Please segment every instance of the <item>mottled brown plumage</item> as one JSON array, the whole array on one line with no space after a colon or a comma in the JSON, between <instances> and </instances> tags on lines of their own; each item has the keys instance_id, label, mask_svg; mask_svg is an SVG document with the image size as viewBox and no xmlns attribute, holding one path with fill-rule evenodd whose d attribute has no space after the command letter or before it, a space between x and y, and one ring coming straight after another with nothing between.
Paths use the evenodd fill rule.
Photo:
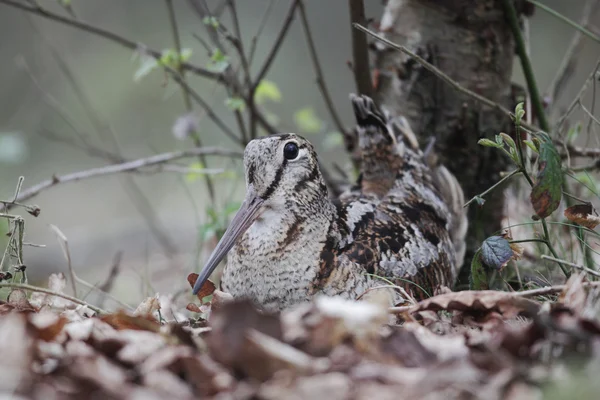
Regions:
<instances>
[{"instance_id":1,"label":"mottled brown plumage","mask_svg":"<svg viewBox=\"0 0 600 400\"><path fill-rule=\"evenodd\" d=\"M463 210L455 205L462 203L462 192L451 174L441 166L430 165L420 151L410 129L403 120L393 121L378 109L369 97L352 95L351 99L357 122L356 132L361 159L361 171L357 184L333 201L329 198L320 170L315 150L307 140L296 134L274 135L254 140L247 145L244 156L246 175L247 193L245 201L202 272L194 289L198 289L229 250L228 261L221 280L222 289L236 297L249 298L265 309L279 309L305 301L318 294L341 296L347 298L360 298L386 283L380 277L403 287L417 298L431 293L437 286L453 284L464 254L463 242L466 226ZM397 292L390 300L395 303L400 298Z\"/></svg>"}]
</instances>

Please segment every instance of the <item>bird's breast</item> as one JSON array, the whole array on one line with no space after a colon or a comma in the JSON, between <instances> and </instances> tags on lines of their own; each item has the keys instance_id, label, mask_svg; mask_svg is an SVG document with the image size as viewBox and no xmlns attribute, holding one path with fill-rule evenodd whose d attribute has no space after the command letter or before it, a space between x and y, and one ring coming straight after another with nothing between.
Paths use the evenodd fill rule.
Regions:
<instances>
[{"instance_id":1,"label":"bird's breast","mask_svg":"<svg viewBox=\"0 0 600 400\"><path fill-rule=\"evenodd\" d=\"M267 208L262 214L245 233L230 251L222 279L222 288L237 298L249 298L265 309L281 309L307 300L310 286L315 278L319 264L319 259L327 231L322 225L328 222L314 216L294 215L283 215Z\"/></svg>"}]
</instances>

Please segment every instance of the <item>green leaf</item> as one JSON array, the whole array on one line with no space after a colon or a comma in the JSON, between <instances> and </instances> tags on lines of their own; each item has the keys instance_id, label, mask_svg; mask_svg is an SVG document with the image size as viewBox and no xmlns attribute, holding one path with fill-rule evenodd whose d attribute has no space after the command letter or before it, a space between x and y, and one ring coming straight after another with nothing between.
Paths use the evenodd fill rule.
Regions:
<instances>
[{"instance_id":1,"label":"green leaf","mask_svg":"<svg viewBox=\"0 0 600 400\"><path fill-rule=\"evenodd\" d=\"M188 172L185 176L186 183L187 182L191 183L197 180L202 174L195 172ZM188 167L192 169L204 169L204 165L200 162L195 162L191 164Z\"/></svg>"},{"instance_id":2,"label":"green leaf","mask_svg":"<svg viewBox=\"0 0 600 400\"><path fill-rule=\"evenodd\" d=\"M523 143L525 143L530 149L536 153L539 153L539 149L538 149L533 141L529 140L524 140Z\"/></svg>"},{"instance_id":3,"label":"green leaf","mask_svg":"<svg viewBox=\"0 0 600 400\"><path fill-rule=\"evenodd\" d=\"M206 25L210 26L216 29L217 28L219 27L219 22L217 18L213 16L207 16L202 19L202 22Z\"/></svg>"},{"instance_id":4,"label":"green leaf","mask_svg":"<svg viewBox=\"0 0 600 400\"><path fill-rule=\"evenodd\" d=\"M581 127L582 127L580 122L578 122L574 127L570 128L567 134L566 139L566 143L571 144L574 142L579 135L581 131Z\"/></svg>"},{"instance_id":5,"label":"green leaf","mask_svg":"<svg viewBox=\"0 0 600 400\"><path fill-rule=\"evenodd\" d=\"M270 100L276 102L281 101L282 96L280 91L278 87L274 82L262 79L256 88L254 97L256 104L261 104L265 102L265 100Z\"/></svg>"},{"instance_id":6,"label":"green leaf","mask_svg":"<svg viewBox=\"0 0 600 400\"><path fill-rule=\"evenodd\" d=\"M479 249L474 255L471 265L471 272L469 282L470 290L489 290L489 279L488 272L482 262L481 253L481 249Z\"/></svg>"},{"instance_id":7,"label":"green leaf","mask_svg":"<svg viewBox=\"0 0 600 400\"><path fill-rule=\"evenodd\" d=\"M139 67L135 72L133 78L135 82L139 82L143 78L159 66L159 65L156 59L152 57L143 57Z\"/></svg>"},{"instance_id":8,"label":"green leaf","mask_svg":"<svg viewBox=\"0 0 600 400\"><path fill-rule=\"evenodd\" d=\"M504 146L501 144L499 144L491 140L483 138L484 139L481 139L477 142L478 144L486 147L489 147L500 148Z\"/></svg>"},{"instance_id":9,"label":"green leaf","mask_svg":"<svg viewBox=\"0 0 600 400\"><path fill-rule=\"evenodd\" d=\"M524 104L525 103L521 102L517 104L515 108L515 124L520 127L522 119L525 114L524 108Z\"/></svg>"},{"instance_id":10,"label":"green leaf","mask_svg":"<svg viewBox=\"0 0 600 400\"><path fill-rule=\"evenodd\" d=\"M344 144L344 138L343 136L340 132L334 131L326 134L323 142L323 146L327 149L331 149L335 148L340 147Z\"/></svg>"},{"instance_id":11,"label":"green leaf","mask_svg":"<svg viewBox=\"0 0 600 400\"><path fill-rule=\"evenodd\" d=\"M192 49L188 48L185 48L181 50L180 59L180 61L186 62L187 60L188 62L191 57L191 56L193 53Z\"/></svg>"},{"instance_id":12,"label":"green leaf","mask_svg":"<svg viewBox=\"0 0 600 400\"><path fill-rule=\"evenodd\" d=\"M536 213L540 218L544 218L550 215L559 207L562 196L562 185L563 181L560 156L547 134L537 134L540 139L540 145L539 168L534 186L530 195L530 201Z\"/></svg>"},{"instance_id":13,"label":"green leaf","mask_svg":"<svg viewBox=\"0 0 600 400\"><path fill-rule=\"evenodd\" d=\"M484 241L481 248L481 259L484 264L490 268L498 270L502 269L514 255L513 251L508 240L501 236L491 236Z\"/></svg>"},{"instance_id":14,"label":"green leaf","mask_svg":"<svg viewBox=\"0 0 600 400\"><path fill-rule=\"evenodd\" d=\"M514 140L507 134L503 132L502 131L499 135L509 147L515 149L516 151L516 144Z\"/></svg>"},{"instance_id":15,"label":"green leaf","mask_svg":"<svg viewBox=\"0 0 600 400\"><path fill-rule=\"evenodd\" d=\"M211 56L211 61L208 65L207 68L214 72L223 73L230 65L229 61L229 57L224 54L220 49L215 49Z\"/></svg>"},{"instance_id":16,"label":"green leaf","mask_svg":"<svg viewBox=\"0 0 600 400\"><path fill-rule=\"evenodd\" d=\"M305 107L295 112L294 117L295 123L299 130L305 133L320 133L323 127L323 122L316 114L312 107Z\"/></svg>"},{"instance_id":17,"label":"green leaf","mask_svg":"<svg viewBox=\"0 0 600 400\"><path fill-rule=\"evenodd\" d=\"M246 105L244 99L243 99L239 97L234 97L226 99L225 103L227 107L231 109L233 111L244 111Z\"/></svg>"}]
</instances>

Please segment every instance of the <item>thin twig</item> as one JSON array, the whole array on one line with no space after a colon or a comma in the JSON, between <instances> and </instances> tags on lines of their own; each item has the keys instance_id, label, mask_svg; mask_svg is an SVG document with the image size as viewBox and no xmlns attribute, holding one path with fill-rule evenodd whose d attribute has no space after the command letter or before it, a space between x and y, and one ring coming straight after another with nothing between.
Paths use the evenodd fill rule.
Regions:
<instances>
[{"instance_id":1,"label":"thin twig","mask_svg":"<svg viewBox=\"0 0 600 400\"><path fill-rule=\"evenodd\" d=\"M75 19L65 17L59 14L54 13L43 8L38 5L34 6L29 6L23 3L12 0L0 0L0 4L5 4L12 7L38 15L61 23L96 35L117 43L126 48L133 50L137 50L141 47L140 43L135 42L112 32ZM216 80L223 81L223 75L197 66L187 62L181 63L183 69L191 72L197 75ZM145 52L158 60L162 57L161 53L155 50L145 48Z\"/></svg>"},{"instance_id":2,"label":"thin twig","mask_svg":"<svg viewBox=\"0 0 600 400\"><path fill-rule=\"evenodd\" d=\"M293 0L287 13L282 26L276 37L276 39L255 79L251 90L251 94L255 94L256 88L264 78L268 72L290 28L293 21L296 9L299 4L299 0Z\"/></svg>"},{"instance_id":3,"label":"thin twig","mask_svg":"<svg viewBox=\"0 0 600 400\"><path fill-rule=\"evenodd\" d=\"M501 184L513 176L521 172L521 170L520 169L516 169L504 177L489 188L480 194L475 196L468 201L468 202L463 205L463 208L466 207L478 198L481 198L493 190Z\"/></svg>"},{"instance_id":4,"label":"thin twig","mask_svg":"<svg viewBox=\"0 0 600 400\"><path fill-rule=\"evenodd\" d=\"M577 105L581 103L581 100L587 89L590 83L593 83L596 79L596 75L600 67L600 59L599 57L593 69L576 96L568 107L566 111L556 124L556 128L559 132L563 124L573 111Z\"/></svg>"},{"instance_id":5,"label":"thin twig","mask_svg":"<svg viewBox=\"0 0 600 400\"><path fill-rule=\"evenodd\" d=\"M265 27L272 10L276 0L270 0L270 1L264 12L256 34L253 36L248 58L249 65L251 65L253 61L259 38L260 38Z\"/></svg>"},{"instance_id":6,"label":"thin twig","mask_svg":"<svg viewBox=\"0 0 600 400\"><path fill-rule=\"evenodd\" d=\"M353 27L368 34L383 43L411 57L426 69L456 90L466 95L491 108L501 112L510 118L514 117L511 111L498 103L491 100L464 87L450 77L439 69L418 55L401 45L395 43L359 24L353 23ZM541 131L538 127L528 124L521 124L526 128L533 131Z\"/></svg>"},{"instance_id":7,"label":"thin twig","mask_svg":"<svg viewBox=\"0 0 600 400\"><path fill-rule=\"evenodd\" d=\"M559 19L565 22L585 35L596 42L600 43L600 37L587 29L576 22L571 20L568 18L536 0L526 0L535 5L545 11L549 13Z\"/></svg>"},{"instance_id":8,"label":"thin twig","mask_svg":"<svg viewBox=\"0 0 600 400\"><path fill-rule=\"evenodd\" d=\"M489 290L481 291L479 292L493 292L502 293L509 297L521 297L526 298L531 297L542 296L559 293L568 288L568 285L557 285L522 291L512 292L505 292ZM420 303L415 304L417 305L394 307L388 308L388 312L396 314L419 311L420 307ZM600 286L600 280L595 282L586 282L582 283L583 288L592 287L596 287ZM430 302L431 298L426 300Z\"/></svg>"},{"instance_id":9,"label":"thin twig","mask_svg":"<svg viewBox=\"0 0 600 400\"><path fill-rule=\"evenodd\" d=\"M165 0L167 7L171 29L177 55L177 69L173 71L172 76L177 76L182 92L185 107L188 113L192 113L193 109L191 101L191 89L186 81L185 70L182 66L181 53L181 44L177 22L173 5L173 0ZM210 200L213 204L215 200L214 186L210 176L204 174L204 179ZM194 130L189 133L193 142L196 147L202 147L203 145L200 135ZM211 119L221 122L211 110L205 108L206 111ZM198 159L202 166L207 166L206 158L202 155L198 155ZM220 126L222 130L226 125L222 122ZM223 132L228 132L225 128Z\"/></svg>"},{"instance_id":10,"label":"thin twig","mask_svg":"<svg viewBox=\"0 0 600 400\"><path fill-rule=\"evenodd\" d=\"M527 53L524 39L520 28L517 14L513 4L510 0L502 0L505 13L514 38L515 38L517 54L518 54L527 83L532 104L534 108L541 127L546 132L550 132L550 128L537 86L534 71Z\"/></svg>"},{"instance_id":11,"label":"thin twig","mask_svg":"<svg viewBox=\"0 0 600 400\"><path fill-rule=\"evenodd\" d=\"M253 139L257 137L257 132L256 125L257 121L255 113L255 96L258 86L263 80L267 74L276 56L277 55L291 25L297 8L299 4L299 0L294 0L290 6L287 13L282 26L273 45L270 50L250 89L247 101L248 101L251 116L250 127L250 139Z\"/></svg>"},{"instance_id":12,"label":"thin twig","mask_svg":"<svg viewBox=\"0 0 600 400\"><path fill-rule=\"evenodd\" d=\"M564 260L556 258L546 255L542 255L541 258L563 264L563 265L572 267L583 271L591 275L598 277L600 277L600 273L596 271L590 269L582 265L577 264Z\"/></svg>"},{"instance_id":13,"label":"thin twig","mask_svg":"<svg viewBox=\"0 0 600 400\"><path fill-rule=\"evenodd\" d=\"M333 119L337 130L343 134L345 131L344 125L336 110L327 87L317 53L315 45L309 25L305 9L304 1L300 0L299 5L301 20L303 26L306 39L316 75L317 84L324 99L329 112Z\"/></svg>"},{"instance_id":14,"label":"thin twig","mask_svg":"<svg viewBox=\"0 0 600 400\"><path fill-rule=\"evenodd\" d=\"M240 151L211 147L205 147L173 152L163 153L152 156L131 161L120 164L116 164L72 173L60 176L56 176L31 187L21 192L18 200L21 202L29 199L37 195L42 191L56 185L94 177L139 170L139 169L162 164L175 160L188 157L195 157L199 155L209 155L231 157L240 157L244 154Z\"/></svg>"},{"instance_id":15,"label":"thin twig","mask_svg":"<svg viewBox=\"0 0 600 400\"><path fill-rule=\"evenodd\" d=\"M353 29L352 34L353 69L355 82L357 91L361 94L373 97L373 88L369 60L368 44L365 35ZM349 0L350 16L351 23L356 23L362 25L366 25L365 13L363 0Z\"/></svg>"},{"instance_id":16,"label":"thin twig","mask_svg":"<svg viewBox=\"0 0 600 400\"><path fill-rule=\"evenodd\" d=\"M0 288L8 287L9 288L20 289L34 292L38 292L62 298L64 299L83 306L86 306L90 309L98 314L107 314L106 311L98 307L92 305L86 302L71 296L59 292L53 291L49 289L38 287L26 284L11 282L0 282Z\"/></svg>"},{"instance_id":17,"label":"thin twig","mask_svg":"<svg viewBox=\"0 0 600 400\"><path fill-rule=\"evenodd\" d=\"M557 98L563 87L566 80L572 76L571 72L577 59L574 54L578 53L583 41L582 42L583 35L578 29L574 34L562 60L554 77L546 90L546 94L550 97L552 104L557 104ZM595 12L596 7L600 4L600 0L588 0L584 5L578 25L585 27L587 26L591 15Z\"/></svg>"}]
</instances>

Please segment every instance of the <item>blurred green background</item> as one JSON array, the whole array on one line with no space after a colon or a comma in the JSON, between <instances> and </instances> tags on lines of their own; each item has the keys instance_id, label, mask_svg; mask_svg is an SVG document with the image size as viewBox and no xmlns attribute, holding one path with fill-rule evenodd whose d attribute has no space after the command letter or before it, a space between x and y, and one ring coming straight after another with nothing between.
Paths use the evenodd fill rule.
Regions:
<instances>
[{"instance_id":1,"label":"blurred green background","mask_svg":"<svg viewBox=\"0 0 600 400\"><path fill-rule=\"evenodd\" d=\"M114 130L122 155L129 160L193 146L191 140L179 140L171 133L175 121L186 113L179 87L158 68L136 82L134 76L141 66L133 52L97 36L0 4L0 45L3 61L0 65L0 199L10 199L19 176L25 176L24 189L52 176L107 165L108 161L93 157L63 141L77 141L78 134L99 148L112 149L112 144L98 134L53 56L51 49L68 65L99 117ZM121 272L114 291L121 300L137 302L145 291L171 292L185 286L187 273L196 269L200 227L207 222L208 199L202 178L167 172L132 176L175 252L171 255L158 243L128 192L126 180L114 175L55 186L26 203L40 205L42 212L38 218L27 216L27 241L47 245L43 248L26 247L25 261L31 283L41 283L49 273L68 270L59 243L48 225L56 225L68 239L73 265L78 274L92 283L105 279L115 254L122 251ZM266 78L278 88L282 98L268 101L265 106L278 120L277 129L302 133L314 142L325 165L336 162L343 166L347 160L315 81L315 75L300 22L296 18ZM352 59L348 2L344 0L306 0L308 18L326 80L338 111L347 127L354 123L347 95L354 90L354 80L346 62ZM78 18L158 50L174 47L164 0L72 0ZM539 9L529 21L531 57L542 92L554 76L575 30ZM195 35L206 38L205 26L185 0L174 0L182 47L192 49L191 62L205 67L211 60ZM229 173L216 178L219 210L242 199L244 190L241 163L212 157L210 167L225 167ZM275 1L259 41L251 73L256 76L279 32L291 1ZM219 116L230 126L236 128L234 114L226 105L227 94L223 88L212 81L189 75L189 84L208 101ZM574 75L558 102L564 107L576 95L600 53L597 45L585 39ZM242 36L247 50L269 5L269 0L237 1ZM198 108L199 132L205 145L236 147ZM585 0L543 2L571 19L579 20ZM366 16L378 20L383 10L382 1L367 0ZM68 15L56 0L38 0L39 4L54 12ZM514 81L523 84L520 66L516 62ZM316 124L313 134L302 130L306 125ZM185 164L194 166L196 159L186 159ZM223 2L208 0L210 7ZM231 28L229 17L221 22ZM201 252L200 261L209 254ZM27 214L15 208L14 213Z\"/></svg>"}]
</instances>

